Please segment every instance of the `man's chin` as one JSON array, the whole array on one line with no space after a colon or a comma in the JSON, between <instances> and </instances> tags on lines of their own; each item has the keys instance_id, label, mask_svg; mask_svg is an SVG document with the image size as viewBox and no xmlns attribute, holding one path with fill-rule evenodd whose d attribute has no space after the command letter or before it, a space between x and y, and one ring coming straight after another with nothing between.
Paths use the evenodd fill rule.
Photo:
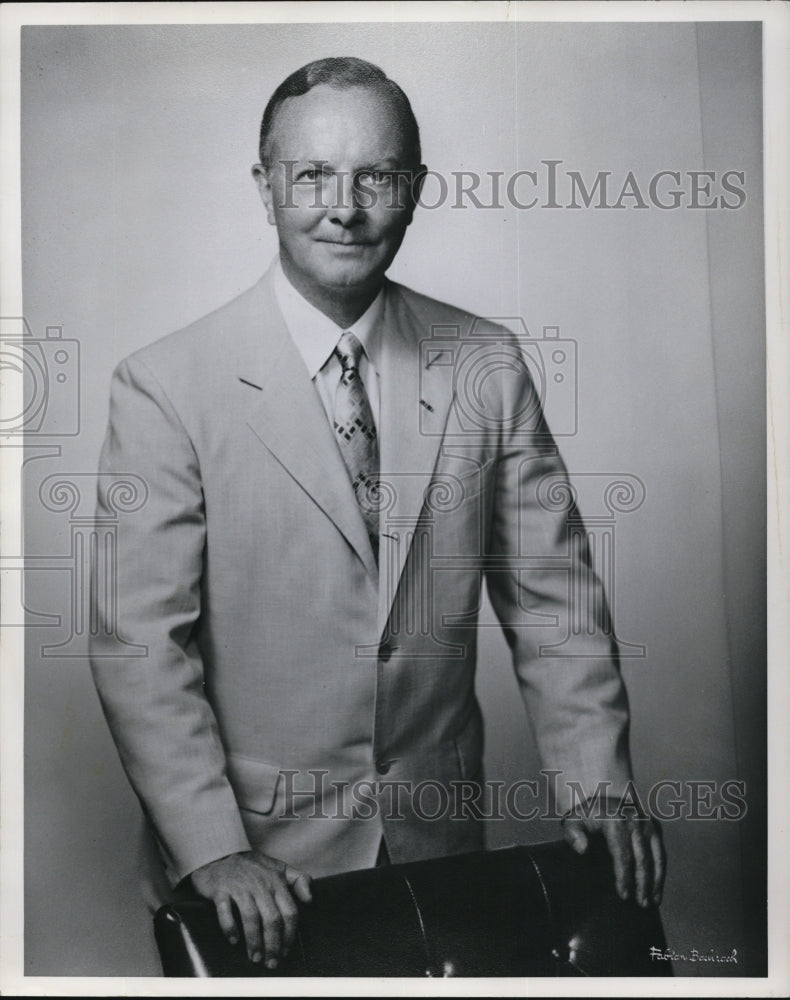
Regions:
<instances>
[{"instance_id":1,"label":"man's chin","mask_svg":"<svg viewBox=\"0 0 790 1000\"><path fill-rule=\"evenodd\" d=\"M364 269L351 267L325 268L320 277L320 283L325 289L338 292L361 292L375 287L383 281L385 271L378 269Z\"/></svg>"}]
</instances>

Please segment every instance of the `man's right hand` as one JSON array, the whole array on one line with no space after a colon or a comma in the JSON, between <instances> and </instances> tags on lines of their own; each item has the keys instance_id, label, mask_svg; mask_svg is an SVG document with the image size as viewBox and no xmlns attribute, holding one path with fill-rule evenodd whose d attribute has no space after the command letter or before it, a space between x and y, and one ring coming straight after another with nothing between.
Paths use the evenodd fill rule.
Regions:
<instances>
[{"instance_id":1,"label":"man's right hand","mask_svg":"<svg viewBox=\"0 0 790 1000\"><path fill-rule=\"evenodd\" d=\"M295 938L298 914L295 898L305 903L311 901L310 876L258 851L251 851L230 855L209 863L191 873L192 885L198 893L214 902L221 929L232 945L240 939L233 909L234 903L239 915L250 961L258 963L265 958L267 968L274 969L287 954Z\"/></svg>"}]
</instances>

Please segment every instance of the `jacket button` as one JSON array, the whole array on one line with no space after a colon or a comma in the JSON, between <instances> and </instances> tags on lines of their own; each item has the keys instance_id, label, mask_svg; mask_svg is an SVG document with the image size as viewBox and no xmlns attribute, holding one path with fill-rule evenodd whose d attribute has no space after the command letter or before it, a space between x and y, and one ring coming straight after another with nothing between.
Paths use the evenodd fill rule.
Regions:
<instances>
[{"instance_id":1,"label":"jacket button","mask_svg":"<svg viewBox=\"0 0 790 1000\"><path fill-rule=\"evenodd\" d=\"M385 663L389 661L392 655L392 647L387 643L385 642L380 645L378 653L380 660Z\"/></svg>"},{"instance_id":2,"label":"jacket button","mask_svg":"<svg viewBox=\"0 0 790 1000\"><path fill-rule=\"evenodd\" d=\"M387 760L381 760L381 759L376 762L376 770L378 774L386 775L389 771L391 767L391 762Z\"/></svg>"}]
</instances>

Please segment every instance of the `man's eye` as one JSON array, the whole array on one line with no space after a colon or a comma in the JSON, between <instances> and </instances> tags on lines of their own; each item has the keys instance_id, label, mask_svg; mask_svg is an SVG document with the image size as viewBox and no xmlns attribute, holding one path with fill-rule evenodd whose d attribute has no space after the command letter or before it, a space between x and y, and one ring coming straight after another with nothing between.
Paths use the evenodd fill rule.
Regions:
<instances>
[{"instance_id":1,"label":"man's eye","mask_svg":"<svg viewBox=\"0 0 790 1000\"><path fill-rule=\"evenodd\" d=\"M299 172L296 177L296 182L310 183L314 183L321 180L325 177L325 173L323 170L316 168L308 168Z\"/></svg>"},{"instance_id":2,"label":"man's eye","mask_svg":"<svg viewBox=\"0 0 790 1000\"><path fill-rule=\"evenodd\" d=\"M388 183L392 178L392 172L384 171L363 171L357 174L357 181L380 186Z\"/></svg>"}]
</instances>

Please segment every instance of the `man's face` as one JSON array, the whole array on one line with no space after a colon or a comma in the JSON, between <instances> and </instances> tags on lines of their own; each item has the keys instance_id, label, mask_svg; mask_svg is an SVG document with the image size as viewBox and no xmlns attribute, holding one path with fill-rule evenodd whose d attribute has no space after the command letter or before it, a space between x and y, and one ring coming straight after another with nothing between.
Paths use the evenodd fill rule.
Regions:
<instances>
[{"instance_id":1,"label":"man's face","mask_svg":"<svg viewBox=\"0 0 790 1000\"><path fill-rule=\"evenodd\" d=\"M361 87L342 89L320 84L304 95L285 100L275 116L270 145L269 170L257 165L253 170L270 222L277 227L283 267L293 284L308 297L360 292L377 287L398 250L412 216L410 177L396 174L416 165L409 163L409 151L390 98L379 90Z\"/></svg>"}]
</instances>

